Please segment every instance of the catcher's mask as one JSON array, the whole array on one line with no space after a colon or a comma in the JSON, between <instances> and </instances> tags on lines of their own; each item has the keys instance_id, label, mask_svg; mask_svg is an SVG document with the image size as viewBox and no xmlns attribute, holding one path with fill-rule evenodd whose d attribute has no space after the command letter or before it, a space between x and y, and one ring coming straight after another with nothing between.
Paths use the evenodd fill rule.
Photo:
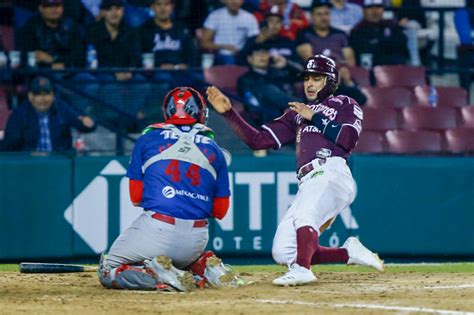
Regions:
<instances>
[{"instance_id":1,"label":"catcher's mask","mask_svg":"<svg viewBox=\"0 0 474 315\"><path fill-rule=\"evenodd\" d=\"M190 87L177 87L169 92L165 97L163 103L163 114L165 123L168 123L178 125L185 125L197 123L205 124L207 119L208 111L204 97L197 91Z\"/></svg>"},{"instance_id":2,"label":"catcher's mask","mask_svg":"<svg viewBox=\"0 0 474 315\"><path fill-rule=\"evenodd\" d=\"M333 59L323 55L315 55L307 60L305 64L304 70L298 76L302 77L309 74L321 74L326 76L325 85L317 94L317 100L322 101L334 93L338 86L339 73L336 67L336 64Z\"/></svg>"}]
</instances>

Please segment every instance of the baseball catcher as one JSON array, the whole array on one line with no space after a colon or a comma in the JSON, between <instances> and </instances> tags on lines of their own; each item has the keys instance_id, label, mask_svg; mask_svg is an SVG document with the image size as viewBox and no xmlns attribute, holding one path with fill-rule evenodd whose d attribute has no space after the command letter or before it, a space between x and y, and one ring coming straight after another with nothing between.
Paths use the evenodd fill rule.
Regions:
<instances>
[{"instance_id":1,"label":"baseball catcher","mask_svg":"<svg viewBox=\"0 0 474 315\"><path fill-rule=\"evenodd\" d=\"M310 268L312 264L331 263L344 263L370 266L380 271L384 268L383 262L356 238L349 237L341 248L327 248L319 245L319 237L341 211L351 204L355 196L355 184L346 161L357 142L362 128L363 112L354 100L346 96L332 96L338 85L338 73L334 60L322 55L317 55L307 60L302 75L304 79L304 90L308 104L289 102L289 109L280 117L263 125L259 131L247 124L231 106L229 99L215 87L208 88L207 93L208 99L215 109L224 116L238 136L253 150L272 148L277 149L287 144L296 142L297 175L299 189L294 201L278 226L273 242L272 255L277 263L287 265L290 270L284 275L272 281L276 285L299 285L317 281Z\"/></svg>"},{"instance_id":2,"label":"baseball catcher","mask_svg":"<svg viewBox=\"0 0 474 315\"><path fill-rule=\"evenodd\" d=\"M222 219L227 214L230 192L227 165L223 153L214 140L214 132L205 125L207 110L205 100L199 92L189 87L178 87L168 92L163 102L163 111L165 122L147 127L136 143L131 159L127 174L130 180L130 196L134 205L142 207L144 211L115 241L107 254L102 255L98 274L101 282L106 288L189 291L206 283L215 287L226 285L238 285L240 280L211 252L203 252L208 242L208 218Z\"/></svg>"}]
</instances>

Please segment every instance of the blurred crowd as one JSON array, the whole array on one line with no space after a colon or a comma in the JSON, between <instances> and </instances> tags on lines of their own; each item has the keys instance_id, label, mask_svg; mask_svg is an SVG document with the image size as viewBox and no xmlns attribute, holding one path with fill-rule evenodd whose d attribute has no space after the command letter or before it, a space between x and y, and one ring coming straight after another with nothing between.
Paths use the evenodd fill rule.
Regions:
<instances>
[{"instance_id":1,"label":"blurred crowd","mask_svg":"<svg viewBox=\"0 0 474 315\"><path fill-rule=\"evenodd\" d=\"M425 13L421 9L426 0L315 0L305 10L297 4L302 1L280 0L75 0L17 0L14 7L15 51L7 52L0 39L0 66L22 69L46 69L59 70L50 79L54 81L71 80L83 83L83 92L93 98L106 99L111 95L120 94L114 105L120 108L133 107L132 113L138 119L158 120L160 99L166 90L179 85L191 85L201 89L205 84L203 69L219 65L240 65L250 69L238 79L238 96L257 124L278 116L286 109L287 102L301 99L296 75L302 68L303 62L312 55L322 54L332 58L338 63L341 80L337 94L350 95L362 105L367 101L350 71L358 66L369 70L378 65L406 64L416 66L430 66L430 52L437 36L428 25ZM468 1L467 6L456 12L455 22L461 41L460 51L465 53L461 59L466 67L473 65L472 26L474 22L473 1ZM27 102L34 107L33 96L52 92L47 89L29 90ZM110 89L104 88L103 83L109 83ZM77 114L81 123L84 116ZM396 9L386 12L388 6ZM126 81L134 84L120 85ZM94 124L89 121L87 129ZM48 150L52 150L51 146L44 146ZM445 1L449 7L452 2Z\"/></svg>"}]
</instances>

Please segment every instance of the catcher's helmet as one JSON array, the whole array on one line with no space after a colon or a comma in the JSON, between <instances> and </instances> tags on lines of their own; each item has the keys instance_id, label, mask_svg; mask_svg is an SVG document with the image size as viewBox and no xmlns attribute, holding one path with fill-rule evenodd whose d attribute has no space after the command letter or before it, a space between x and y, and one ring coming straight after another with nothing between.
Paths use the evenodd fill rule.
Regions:
<instances>
[{"instance_id":1,"label":"catcher's helmet","mask_svg":"<svg viewBox=\"0 0 474 315\"><path fill-rule=\"evenodd\" d=\"M163 114L165 123L168 123L178 125L184 125L198 123L205 124L207 116L207 108L206 103L202 95L194 89L190 87L177 87L169 92L165 97L163 103Z\"/></svg>"},{"instance_id":2,"label":"catcher's helmet","mask_svg":"<svg viewBox=\"0 0 474 315\"><path fill-rule=\"evenodd\" d=\"M313 73L318 74L322 74L326 76L326 80L325 85L318 93L317 98L318 101L322 101L334 93L337 88L338 84L339 74L334 60L326 56L322 55L315 55L307 60L305 64L304 70L299 74L304 77L305 74L309 74Z\"/></svg>"}]
</instances>

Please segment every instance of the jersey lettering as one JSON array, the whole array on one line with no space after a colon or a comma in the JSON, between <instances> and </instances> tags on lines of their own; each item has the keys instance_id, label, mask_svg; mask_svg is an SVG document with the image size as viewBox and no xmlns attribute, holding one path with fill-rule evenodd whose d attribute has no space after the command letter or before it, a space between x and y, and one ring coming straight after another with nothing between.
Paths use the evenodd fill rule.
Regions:
<instances>
[{"instance_id":1,"label":"jersey lettering","mask_svg":"<svg viewBox=\"0 0 474 315\"><path fill-rule=\"evenodd\" d=\"M362 124L361 120L357 119L356 120L352 126L357 132L359 136L362 130Z\"/></svg>"},{"instance_id":2,"label":"jersey lettering","mask_svg":"<svg viewBox=\"0 0 474 315\"><path fill-rule=\"evenodd\" d=\"M354 111L353 109L354 114L358 119L363 120L363 112L361 108L359 106L355 105L354 106Z\"/></svg>"},{"instance_id":3,"label":"jersey lettering","mask_svg":"<svg viewBox=\"0 0 474 315\"><path fill-rule=\"evenodd\" d=\"M167 140L169 139L176 140L179 138L178 135L171 130L164 130L159 134L163 135L164 139ZM205 136L201 135L196 135L194 138L194 142L197 144L201 143L204 144L209 144L211 143L211 139Z\"/></svg>"},{"instance_id":4,"label":"jersey lettering","mask_svg":"<svg viewBox=\"0 0 474 315\"><path fill-rule=\"evenodd\" d=\"M172 181L177 182L178 182L182 179L180 179L179 162L178 160L171 160L166 169L165 170L165 174L171 177Z\"/></svg>"},{"instance_id":5,"label":"jersey lettering","mask_svg":"<svg viewBox=\"0 0 474 315\"><path fill-rule=\"evenodd\" d=\"M316 105L312 105L311 107L315 106L312 108L315 113L320 113L324 115L330 119L330 120L334 120L336 117L338 113L338 111L333 108L327 106L325 105L320 104Z\"/></svg>"},{"instance_id":6,"label":"jersey lettering","mask_svg":"<svg viewBox=\"0 0 474 315\"><path fill-rule=\"evenodd\" d=\"M165 170L165 174L171 177L172 181L176 182L180 182L181 180L181 173L179 168L180 162L181 161L175 160L171 160L166 169ZM196 186L200 185L201 180L200 173L200 169L199 165L191 164L185 174L185 177L190 179L191 181L191 185Z\"/></svg>"},{"instance_id":7,"label":"jersey lettering","mask_svg":"<svg viewBox=\"0 0 474 315\"><path fill-rule=\"evenodd\" d=\"M194 186L198 186L200 183L200 177L199 166L195 165L196 164L191 164L186 173L186 177L190 179L191 179L191 184Z\"/></svg>"},{"instance_id":8,"label":"jersey lettering","mask_svg":"<svg viewBox=\"0 0 474 315\"><path fill-rule=\"evenodd\" d=\"M303 133L310 132L320 132L320 130L315 126L311 125L307 125L302 131Z\"/></svg>"}]
</instances>

